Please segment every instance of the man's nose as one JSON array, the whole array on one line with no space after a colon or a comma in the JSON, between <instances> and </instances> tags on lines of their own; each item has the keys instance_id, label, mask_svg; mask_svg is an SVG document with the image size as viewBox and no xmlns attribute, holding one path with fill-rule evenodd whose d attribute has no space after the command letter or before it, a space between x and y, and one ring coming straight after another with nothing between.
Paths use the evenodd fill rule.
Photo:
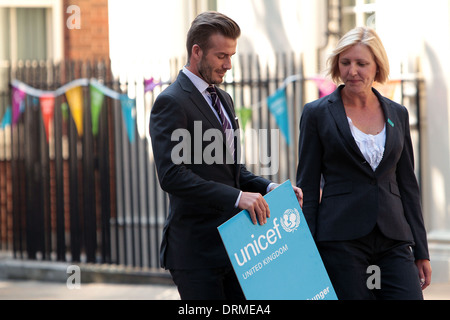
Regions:
<instances>
[{"instance_id":1,"label":"man's nose","mask_svg":"<svg viewBox=\"0 0 450 320\"><path fill-rule=\"evenodd\" d=\"M223 66L223 68L227 70L231 70L232 68L232 64L231 57L229 58L227 58Z\"/></svg>"}]
</instances>

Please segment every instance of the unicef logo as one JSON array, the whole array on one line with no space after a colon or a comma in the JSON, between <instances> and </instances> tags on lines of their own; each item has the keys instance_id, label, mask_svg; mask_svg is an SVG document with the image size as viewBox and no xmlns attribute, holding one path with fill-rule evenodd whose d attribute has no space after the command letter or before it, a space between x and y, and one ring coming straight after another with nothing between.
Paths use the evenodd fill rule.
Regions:
<instances>
[{"instance_id":1,"label":"unicef logo","mask_svg":"<svg viewBox=\"0 0 450 320\"><path fill-rule=\"evenodd\" d=\"M294 232L299 227L300 223L300 215L296 208L292 209L289 209L285 211L281 218L281 224L284 230L288 232Z\"/></svg>"}]
</instances>

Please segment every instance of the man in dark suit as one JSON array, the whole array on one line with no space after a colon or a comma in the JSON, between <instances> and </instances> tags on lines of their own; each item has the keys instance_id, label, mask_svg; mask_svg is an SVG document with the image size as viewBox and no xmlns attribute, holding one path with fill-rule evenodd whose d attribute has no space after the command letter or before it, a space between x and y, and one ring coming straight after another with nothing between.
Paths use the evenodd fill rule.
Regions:
<instances>
[{"instance_id":1,"label":"man in dark suit","mask_svg":"<svg viewBox=\"0 0 450 320\"><path fill-rule=\"evenodd\" d=\"M222 83L226 72L231 69L231 57L235 54L240 28L233 20L218 12L204 12L193 21L187 37L188 63L179 74L176 81L157 97L152 110L150 122L150 132L160 185L170 196L170 210L164 229L161 250L161 265L170 271L182 299L244 299L243 294L216 228L243 209L248 210L253 223L265 224L271 213L263 196L278 185L253 174L237 161L240 145L234 133L238 125L231 96L214 85ZM294 190L301 202L301 190L294 186Z\"/></svg>"}]
</instances>

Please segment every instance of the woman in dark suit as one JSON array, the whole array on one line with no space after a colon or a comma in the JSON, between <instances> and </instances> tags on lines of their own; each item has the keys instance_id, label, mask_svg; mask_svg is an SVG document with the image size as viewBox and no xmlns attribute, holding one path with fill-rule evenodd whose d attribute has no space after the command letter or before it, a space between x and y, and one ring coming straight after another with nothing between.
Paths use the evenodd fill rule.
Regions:
<instances>
[{"instance_id":1,"label":"woman in dark suit","mask_svg":"<svg viewBox=\"0 0 450 320\"><path fill-rule=\"evenodd\" d=\"M430 284L431 272L426 234L421 209L419 187L415 176L412 144L410 134L408 113L406 108L380 95L372 86L375 81L385 83L389 74L389 63L383 45L374 30L367 28L356 28L347 33L340 41L329 59L329 73L335 82L343 84L331 95L305 105L300 124L299 157L297 176L297 186L304 190L303 211L339 299L423 299L422 290ZM320 197L321 178L323 181L323 193Z\"/></svg>"}]
</instances>

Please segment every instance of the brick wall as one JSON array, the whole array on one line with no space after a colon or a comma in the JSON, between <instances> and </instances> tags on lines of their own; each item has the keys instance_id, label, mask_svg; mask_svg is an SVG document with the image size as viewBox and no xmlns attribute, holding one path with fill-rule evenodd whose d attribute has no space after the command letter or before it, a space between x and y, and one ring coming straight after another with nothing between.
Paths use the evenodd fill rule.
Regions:
<instances>
[{"instance_id":1,"label":"brick wall","mask_svg":"<svg viewBox=\"0 0 450 320\"><path fill-rule=\"evenodd\" d=\"M80 9L80 29L64 27L64 53L65 59L84 60L97 60L109 58L109 38L108 15L108 0L64 0L64 6L63 6L65 21L67 21L73 14L65 12L70 5L77 5Z\"/></svg>"}]
</instances>

